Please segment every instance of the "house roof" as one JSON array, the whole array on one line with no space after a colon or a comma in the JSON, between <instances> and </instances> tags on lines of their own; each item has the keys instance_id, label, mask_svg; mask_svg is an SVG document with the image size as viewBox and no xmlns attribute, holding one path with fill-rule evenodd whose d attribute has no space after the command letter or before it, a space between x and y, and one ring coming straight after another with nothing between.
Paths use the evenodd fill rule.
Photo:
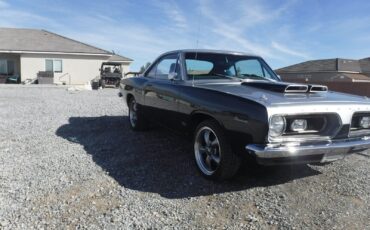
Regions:
<instances>
[{"instance_id":1,"label":"house roof","mask_svg":"<svg viewBox=\"0 0 370 230\"><path fill-rule=\"evenodd\" d=\"M111 56L108 61L113 62L130 62L134 61L132 59L119 55L115 54Z\"/></svg>"},{"instance_id":2,"label":"house roof","mask_svg":"<svg viewBox=\"0 0 370 230\"><path fill-rule=\"evenodd\" d=\"M50 32L45 30L33 29L5 28L0 28L0 52L35 52L60 53L83 54L105 55L109 57L113 53L72 39Z\"/></svg>"},{"instance_id":3,"label":"house roof","mask_svg":"<svg viewBox=\"0 0 370 230\"><path fill-rule=\"evenodd\" d=\"M370 82L370 78L368 76L361 74L346 73L344 74L343 75L349 78L349 80L350 78L352 82Z\"/></svg>"},{"instance_id":4,"label":"house roof","mask_svg":"<svg viewBox=\"0 0 370 230\"><path fill-rule=\"evenodd\" d=\"M362 59L359 60L359 61L362 71L362 72L366 73L370 73L370 57Z\"/></svg>"},{"instance_id":5,"label":"house roof","mask_svg":"<svg viewBox=\"0 0 370 230\"><path fill-rule=\"evenodd\" d=\"M359 73L362 72L362 67L359 60L337 58L333 59L329 59L317 60L308 61L289 66L282 68L278 69L277 72L317 72L355 72Z\"/></svg>"},{"instance_id":6,"label":"house roof","mask_svg":"<svg viewBox=\"0 0 370 230\"><path fill-rule=\"evenodd\" d=\"M335 71L336 69L336 59L325 59L321 60L313 60L300 63L289 66L275 70L278 72L310 72L329 71Z\"/></svg>"},{"instance_id":7,"label":"house roof","mask_svg":"<svg viewBox=\"0 0 370 230\"><path fill-rule=\"evenodd\" d=\"M294 82L296 80L304 82L307 81L333 82L365 82L370 82L370 78L367 76L363 74L355 73L350 73L344 72L346 73L334 72L322 72L302 73L298 73L286 72L281 74L282 79L285 81L292 81Z\"/></svg>"}]
</instances>

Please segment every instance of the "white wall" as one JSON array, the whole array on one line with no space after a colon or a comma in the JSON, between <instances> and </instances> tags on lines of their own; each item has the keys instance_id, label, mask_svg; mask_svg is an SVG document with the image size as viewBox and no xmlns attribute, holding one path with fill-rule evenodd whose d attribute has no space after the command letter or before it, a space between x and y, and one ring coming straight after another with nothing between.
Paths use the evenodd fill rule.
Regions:
<instances>
[{"instance_id":1,"label":"white wall","mask_svg":"<svg viewBox=\"0 0 370 230\"><path fill-rule=\"evenodd\" d=\"M101 63L107 61L109 57L105 56L99 56L77 55L66 55L62 54L58 55L46 54L21 54L20 62L21 64L21 73L22 81L29 78L36 78L39 71L45 71L45 59L61 59L63 63L63 69L62 73L54 73L54 83L59 82L59 77L63 75L65 76L60 80L69 84L68 73L71 77L71 84L84 84L99 75L99 70L101 66ZM125 72L129 71L129 65L124 65L123 69Z\"/></svg>"},{"instance_id":2,"label":"white wall","mask_svg":"<svg viewBox=\"0 0 370 230\"><path fill-rule=\"evenodd\" d=\"M123 77L125 73L130 72L130 63L123 63L121 64L123 75Z\"/></svg>"}]
</instances>

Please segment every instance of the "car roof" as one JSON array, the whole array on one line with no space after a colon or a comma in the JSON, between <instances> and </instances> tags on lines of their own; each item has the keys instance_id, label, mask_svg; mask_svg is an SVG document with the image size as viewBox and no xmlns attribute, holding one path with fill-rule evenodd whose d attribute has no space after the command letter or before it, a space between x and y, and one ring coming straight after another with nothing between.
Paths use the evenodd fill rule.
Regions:
<instances>
[{"instance_id":1,"label":"car roof","mask_svg":"<svg viewBox=\"0 0 370 230\"><path fill-rule=\"evenodd\" d=\"M250 54L242 52L231 51L223 50L202 49L180 49L178 50L174 50L163 53L155 59L148 68L144 71L143 75L147 74L155 63L163 57L170 54L179 53L192 53L196 52L201 53L208 53L223 54L238 55L242 55L252 57L262 58L259 56L254 54Z\"/></svg>"},{"instance_id":2,"label":"car roof","mask_svg":"<svg viewBox=\"0 0 370 230\"><path fill-rule=\"evenodd\" d=\"M195 52L200 53L210 53L223 54L240 55L251 56L255 57L259 57L261 56L249 53L242 52L236 51L221 50L203 49L178 49L180 50L175 50L164 53L161 56L173 53L191 53Z\"/></svg>"}]
</instances>

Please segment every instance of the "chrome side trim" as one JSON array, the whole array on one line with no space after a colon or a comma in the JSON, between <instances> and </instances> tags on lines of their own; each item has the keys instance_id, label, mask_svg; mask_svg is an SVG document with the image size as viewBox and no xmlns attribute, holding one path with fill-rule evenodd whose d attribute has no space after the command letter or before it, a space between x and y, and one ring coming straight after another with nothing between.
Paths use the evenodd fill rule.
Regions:
<instances>
[{"instance_id":1,"label":"chrome side trim","mask_svg":"<svg viewBox=\"0 0 370 230\"><path fill-rule=\"evenodd\" d=\"M362 130L350 130L349 135L349 137L357 137L370 135L370 131L369 129L366 129Z\"/></svg>"},{"instance_id":2,"label":"chrome side trim","mask_svg":"<svg viewBox=\"0 0 370 230\"><path fill-rule=\"evenodd\" d=\"M335 155L336 156L344 156L350 153L360 152L365 150L370 149L370 135L365 137L356 139L349 139L338 141L329 141L322 143L313 143L302 145L299 143L289 143L282 145L260 145L252 144L245 146L246 150L253 154L258 158L263 159L270 159L292 157L320 155L325 155L321 161L324 162L331 161L327 159L336 159Z\"/></svg>"}]
</instances>

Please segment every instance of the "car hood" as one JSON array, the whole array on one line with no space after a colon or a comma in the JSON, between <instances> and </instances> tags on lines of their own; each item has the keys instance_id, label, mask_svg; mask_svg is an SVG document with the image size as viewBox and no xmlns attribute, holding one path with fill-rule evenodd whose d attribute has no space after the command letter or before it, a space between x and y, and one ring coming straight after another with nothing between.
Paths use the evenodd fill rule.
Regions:
<instances>
[{"instance_id":1,"label":"car hood","mask_svg":"<svg viewBox=\"0 0 370 230\"><path fill-rule=\"evenodd\" d=\"M198 83L193 86L218 91L256 101L266 106L277 106L301 104L299 105L308 104L365 104L370 105L370 100L366 97L364 97L341 93L330 91L314 92L286 92L287 86L307 86L309 91L311 86L308 85L284 83L278 82L277 83L271 82L253 81L255 82L227 82L229 83L221 82L210 82Z\"/></svg>"}]
</instances>

